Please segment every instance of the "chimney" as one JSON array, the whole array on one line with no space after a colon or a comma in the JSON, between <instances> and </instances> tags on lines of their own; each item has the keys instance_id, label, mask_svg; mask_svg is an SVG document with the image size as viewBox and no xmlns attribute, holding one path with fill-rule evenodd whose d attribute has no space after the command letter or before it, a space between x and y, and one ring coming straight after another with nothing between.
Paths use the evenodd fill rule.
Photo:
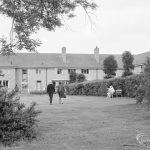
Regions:
<instances>
[{"instance_id":1,"label":"chimney","mask_svg":"<svg viewBox=\"0 0 150 150\"><path fill-rule=\"evenodd\" d=\"M66 63L66 47L62 47L62 58L64 63Z\"/></svg>"},{"instance_id":2,"label":"chimney","mask_svg":"<svg viewBox=\"0 0 150 150\"><path fill-rule=\"evenodd\" d=\"M95 47L94 52L95 58L97 63L99 64L99 49L96 45L96 49Z\"/></svg>"}]
</instances>

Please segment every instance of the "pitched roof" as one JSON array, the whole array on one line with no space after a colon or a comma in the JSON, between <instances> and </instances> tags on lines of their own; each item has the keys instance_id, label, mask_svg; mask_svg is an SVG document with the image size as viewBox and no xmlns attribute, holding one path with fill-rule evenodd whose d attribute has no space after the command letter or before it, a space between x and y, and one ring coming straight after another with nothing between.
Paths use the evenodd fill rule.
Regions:
<instances>
[{"instance_id":1,"label":"pitched roof","mask_svg":"<svg viewBox=\"0 0 150 150\"><path fill-rule=\"evenodd\" d=\"M66 67L69 68L98 68L98 65L95 58L94 59L94 54L67 54L66 61L67 59L66 63Z\"/></svg>"},{"instance_id":2,"label":"pitched roof","mask_svg":"<svg viewBox=\"0 0 150 150\"><path fill-rule=\"evenodd\" d=\"M86 68L88 69L103 68L103 60L111 54L99 54L99 64L97 64L94 54L66 54L66 63L63 62L62 55L61 53L16 53L16 55L8 56L4 56L0 55L0 67L7 67L26 68L65 68ZM140 64L145 62L147 56L149 56L150 58L150 52L145 52L147 53L137 54L139 55L134 55L134 63L136 64ZM119 68L121 69L123 65L122 62L122 56L120 55L114 55L115 58L117 62Z\"/></svg>"},{"instance_id":3,"label":"pitched roof","mask_svg":"<svg viewBox=\"0 0 150 150\"><path fill-rule=\"evenodd\" d=\"M137 65L145 63L147 59L147 57L150 57L150 51L144 53L142 53L134 56L134 64Z\"/></svg>"},{"instance_id":4,"label":"pitched roof","mask_svg":"<svg viewBox=\"0 0 150 150\"><path fill-rule=\"evenodd\" d=\"M40 67L44 68L47 67L62 67L64 66L63 61L61 57L61 54L54 54L38 53L15 53L17 54L7 57L9 56L2 56L1 54L0 59L0 66L8 66L6 65L10 66L15 65L13 66L20 67L25 67L29 68Z\"/></svg>"}]
</instances>

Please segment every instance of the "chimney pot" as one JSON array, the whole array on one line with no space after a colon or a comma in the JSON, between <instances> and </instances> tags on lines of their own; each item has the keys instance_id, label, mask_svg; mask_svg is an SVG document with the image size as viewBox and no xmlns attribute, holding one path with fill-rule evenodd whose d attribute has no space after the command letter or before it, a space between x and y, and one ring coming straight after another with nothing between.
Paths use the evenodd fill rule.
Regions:
<instances>
[{"instance_id":1,"label":"chimney pot","mask_svg":"<svg viewBox=\"0 0 150 150\"><path fill-rule=\"evenodd\" d=\"M62 58L64 63L66 63L66 47L62 47Z\"/></svg>"},{"instance_id":2,"label":"chimney pot","mask_svg":"<svg viewBox=\"0 0 150 150\"><path fill-rule=\"evenodd\" d=\"M99 49L96 45L96 49L95 47L94 52L95 58L97 63L99 64Z\"/></svg>"}]
</instances>

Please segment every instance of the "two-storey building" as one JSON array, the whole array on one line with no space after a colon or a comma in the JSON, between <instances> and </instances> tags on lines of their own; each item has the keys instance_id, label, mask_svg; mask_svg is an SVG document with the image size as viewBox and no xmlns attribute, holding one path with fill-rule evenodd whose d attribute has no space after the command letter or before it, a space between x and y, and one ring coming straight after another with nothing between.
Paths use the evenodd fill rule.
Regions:
<instances>
[{"instance_id":1,"label":"two-storey building","mask_svg":"<svg viewBox=\"0 0 150 150\"><path fill-rule=\"evenodd\" d=\"M4 56L0 55L0 69L1 73L0 78L0 85L2 85L7 86L9 90L13 89L17 84L21 90L27 92L37 90L41 90L45 89L49 81L55 81L57 85L58 81L62 81L66 83L69 81L69 73L72 72L81 73L85 74L87 80L91 80L102 79L105 75L103 71L103 62L106 57L108 57L108 54L99 54L99 49L96 47L94 50L94 54L72 54L66 53L66 49L64 46L61 53L16 53L15 55L9 56ZM121 76L123 71L122 66L122 59L121 55L114 55L114 56L117 61L118 65L118 69L116 72L116 77ZM142 62L142 61L137 60L142 57L138 57L135 54L135 61L138 62ZM140 73L140 72L136 67L135 69L135 73ZM143 58L143 62L146 59L147 58Z\"/></svg>"}]
</instances>

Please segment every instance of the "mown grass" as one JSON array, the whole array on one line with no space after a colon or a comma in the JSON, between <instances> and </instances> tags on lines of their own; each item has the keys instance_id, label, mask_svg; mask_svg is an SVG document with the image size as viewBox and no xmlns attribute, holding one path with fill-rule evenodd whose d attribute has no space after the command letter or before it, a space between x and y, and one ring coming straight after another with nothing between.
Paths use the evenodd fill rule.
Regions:
<instances>
[{"instance_id":1,"label":"mown grass","mask_svg":"<svg viewBox=\"0 0 150 150\"><path fill-rule=\"evenodd\" d=\"M38 103L37 108L42 110L42 114L38 116L39 121L37 130L38 134L38 139L30 143L26 142L20 142L18 146L14 146L9 148L0 147L0 150L147 150L138 144L135 137L139 133L150 133L150 110L147 104L137 105L134 99L122 98L117 98L109 99L104 97L80 96L68 96L64 101L62 105L58 104L58 96L56 95L54 96L53 105L49 105L48 96L23 95L21 100L28 105L30 102L35 101Z\"/></svg>"}]
</instances>

